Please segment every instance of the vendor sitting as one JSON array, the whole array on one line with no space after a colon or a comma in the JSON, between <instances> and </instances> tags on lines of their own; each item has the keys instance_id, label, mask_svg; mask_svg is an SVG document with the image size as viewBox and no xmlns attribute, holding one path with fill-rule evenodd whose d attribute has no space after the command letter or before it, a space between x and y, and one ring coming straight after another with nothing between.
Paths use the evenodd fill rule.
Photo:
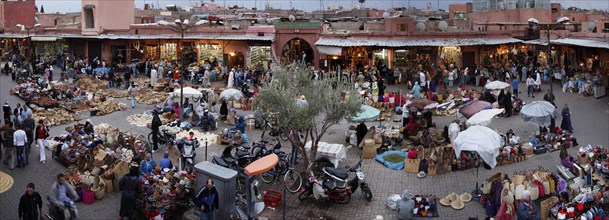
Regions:
<instances>
[{"instance_id":1,"label":"vendor sitting","mask_svg":"<svg viewBox=\"0 0 609 220\"><path fill-rule=\"evenodd\" d=\"M86 134L90 135L94 133L94 128L93 124L92 124L90 119L87 119L83 128L83 130Z\"/></svg>"},{"instance_id":2,"label":"vendor sitting","mask_svg":"<svg viewBox=\"0 0 609 220\"><path fill-rule=\"evenodd\" d=\"M241 146L239 145L243 144L244 140L242 136L242 133L238 130L232 135L231 140L232 144L235 146Z\"/></svg>"},{"instance_id":3,"label":"vendor sitting","mask_svg":"<svg viewBox=\"0 0 609 220\"><path fill-rule=\"evenodd\" d=\"M239 133L245 133L245 126L246 128L245 120L243 116L240 116L238 121L235 125L235 127L230 130L236 131L234 130L239 131L241 132Z\"/></svg>"},{"instance_id":4,"label":"vendor sitting","mask_svg":"<svg viewBox=\"0 0 609 220\"><path fill-rule=\"evenodd\" d=\"M414 117L410 117L410 121L409 122L404 129L404 130L403 134L405 138L409 138L411 136L416 136L420 128L420 126L419 124L415 122Z\"/></svg>"},{"instance_id":5,"label":"vendor sitting","mask_svg":"<svg viewBox=\"0 0 609 220\"><path fill-rule=\"evenodd\" d=\"M204 131L212 130L216 130L217 129L216 125L217 125L214 115L207 110L205 110L202 117L201 118L200 123L199 123Z\"/></svg>"},{"instance_id":6,"label":"vendor sitting","mask_svg":"<svg viewBox=\"0 0 609 220\"><path fill-rule=\"evenodd\" d=\"M159 162L159 167L162 169L166 168L170 169L174 168L173 167L172 161L169 158L169 152L165 152L164 155L164 156Z\"/></svg>"},{"instance_id":7,"label":"vendor sitting","mask_svg":"<svg viewBox=\"0 0 609 220\"><path fill-rule=\"evenodd\" d=\"M153 156L149 153L147 153L144 158L140 166L140 174L143 174L150 175L152 172L156 167L156 162L150 157Z\"/></svg>"}]
</instances>

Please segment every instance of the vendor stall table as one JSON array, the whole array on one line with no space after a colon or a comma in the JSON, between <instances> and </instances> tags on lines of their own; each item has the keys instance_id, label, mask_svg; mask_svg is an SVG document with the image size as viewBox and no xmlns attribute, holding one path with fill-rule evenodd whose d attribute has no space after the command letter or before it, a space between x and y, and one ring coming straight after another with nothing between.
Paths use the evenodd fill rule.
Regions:
<instances>
[{"instance_id":1,"label":"vendor stall table","mask_svg":"<svg viewBox=\"0 0 609 220\"><path fill-rule=\"evenodd\" d=\"M344 145L340 144L332 144L324 142L319 142L319 147L318 145L316 160L321 158L325 158L329 160L333 163L335 167L338 167L338 163L342 160L346 158L346 151L347 151ZM308 154L311 150L312 144L312 142L310 141L306 143L305 148Z\"/></svg>"}]
</instances>

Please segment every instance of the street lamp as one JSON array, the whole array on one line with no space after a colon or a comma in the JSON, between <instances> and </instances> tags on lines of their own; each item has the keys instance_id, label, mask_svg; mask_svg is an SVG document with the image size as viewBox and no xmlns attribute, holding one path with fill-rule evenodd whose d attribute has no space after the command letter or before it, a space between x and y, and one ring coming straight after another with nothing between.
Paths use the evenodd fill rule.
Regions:
<instances>
[{"instance_id":1,"label":"street lamp","mask_svg":"<svg viewBox=\"0 0 609 220\"><path fill-rule=\"evenodd\" d=\"M182 56L180 60L180 79L179 83L180 87L180 122L184 121L183 120L184 102L183 92L184 82L184 55L183 46L184 36L187 31L195 26L203 24L203 20L197 22L191 25L188 19L183 20L177 19L172 23L162 20L157 23L158 25L167 26L173 31L181 34L181 40L180 44L182 49Z\"/></svg>"},{"instance_id":2,"label":"street lamp","mask_svg":"<svg viewBox=\"0 0 609 220\"><path fill-rule=\"evenodd\" d=\"M541 29L545 29L546 31L547 43L547 68L551 67L550 61L551 63L550 55L551 51L550 38L550 30L554 30L557 26L568 24L570 20L568 17L561 17L555 22L557 23L551 23L543 24L545 23L540 23L537 19L533 18L528 19L528 22L530 26L538 25ZM553 97L553 79L552 81L553 76L549 76L550 82L550 93ZM552 74L549 69L548 71L550 75L551 74Z\"/></svg>"},{"instance_id":3,"label":"street lamp","mask_svg":"<svg viewBox=\"0 0 609 220\"><path fill-rule=\"evenodd\" d=\"M17 24L16 27L20 28L20 31L23 32L27 32L27 40L28 38L27 46L29 47L31 44L30 34L30 30L34 30L41 26L41 24L40 23L36 23L34 26L26 27L26 26L21 24ZM27 53L29 52L26 49L26 55L25 53L26 58L29 58Z\"/></svg>"}]
</instances>

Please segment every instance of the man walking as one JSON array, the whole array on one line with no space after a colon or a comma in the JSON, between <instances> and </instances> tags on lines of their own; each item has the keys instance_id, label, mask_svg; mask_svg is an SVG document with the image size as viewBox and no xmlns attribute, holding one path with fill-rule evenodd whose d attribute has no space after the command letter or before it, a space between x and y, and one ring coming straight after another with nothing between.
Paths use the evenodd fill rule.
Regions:
<instances>
[{"instance_id":1,"label":"man walking","mask_svg":"<svg viewBox=\"0 0 609 220\"><path fill-rule=\"evenodd\" d=\"M517 78L514 78L512 81L512 85L513 93L515 97L518 97L518 91L519 83Z\"/></svg>"},{"instance_id":2,"label":"man walking","mask_svg":"<svg viewBox=\"0 0 609 220\"><path fill-rule=\"evenodd\" d=\"M215 220L216 213L219 209L218 204L219 206L219 196L217 191L213 183L213 180L209 179L208 178L206 187L200 189L195 198L196 198L195 202L197 203L198 207L200 207L201 213L200 220Z\"/></svg>"},{"instance_id":3,"label":"man walking","mask_svg":"<svg viewBox=\"0 0 609 220\"><path fill-rule=\"evenodd\" d=\"M37 220L42 219L42 201L41 197L39 193L35 191L35 187L34 183L28 183L25 194L21 198L19 204L19 220Z\"/></svg>"},{"instance_id":4,"label":"man walking","mask_svg":"<svg viewBox=\"0 0 609 220\"><path fill-rule=\"evenodd\" d=\"M11 108L8 101L7 100L4 104L2 110L3 108L3 114L4 118L3 116L5 122L6 122L10 121L10 117L12 112L11 109Z\"/></svg>"},{"instance_id":5,"label":"man walking","mask_svg":"<svg viewBox=\"0 0 609 220\"><path fill-rule=\"evenodd\" d=\"M135 106L135 97L137 93L137 91L135 87L136 87L135 83L131 83L131 85L127 90L128 93L131 99L131 104L132 110Z\"/></svg>"},{"instance_id":6,"label":"man walking","mask_svg":"<svg viewBox=\"0 0 609 220\"><path fill-rule=\"evenodd\" d=\"M127 70L124 74L123 76L125 80L125 89L127 89L130 85L131 74L131 70Z\"/></svg>"},{"instance_id":7,"label":"man walking","mask_svg":"<svg viewBox=\"0 0 609 220\"><path fill-rule=\"evenodd\" d=\"M13 137L14 131L13 126L13 122L9 121L4 123L6 124L0 129L0 130L4 132L3 135L4 155L5 159L4 160L4 164L9 166L9 167L12 171L15 167L16 160L14 144L13 143Z\"/></svg>"},{"instance_id":8,"label":"man walking","mask_svg":"<svg viewBox=\"0 0 609 220\"><path fill-rule=\"evenodd\" d=\"M534 89L535 81L532 77L530 74L526 81L527 89L527 96L530 97L534 98Z\"/></svg>"},{"instance_id":9,"label":"man walking","mask_svg":"<svg viewBox=\"0 0 609 220\"><path fill-rule=\"evenodd\" d=\"M157 109L156 108L153 112L153 117L151 125L153 140L153 147L152 151L153 153L157 151L158 149L158 141L159 129L162 124L161 119L160 121L159 113Z\"/></svg>"},{"instance_id":10,"label":"man walking","mask_svg":"<svg viewBox=\"0 0 609 220\"><path fill-rule=\"evenodd\" d=\"M25 149L25 159L26 165L29 165L29 157L31 150L31 146L34 139L33 136L33 132L35 129L35 122L33 118L32 119L32 114L28 114L27 118L24 121L23 126L24 124L23 129L26 133L28 142L27 143Z\"/></svg>"},{"instance_id":11,"label":"man walking","mask_svg":"<svg viewBox=\"0 0 609 220\"><path fill-rule=\"evenodd\" d=\"M14 132L13 139L13 143L16 148L17 152L17 167L21 168L25 168L26 165L24 156L25 152L25 145L28 143L27 136L24 130L22 130L22 126L21 123L17 123L14 128L18 129Z\"/></svg>"}]
</instances>

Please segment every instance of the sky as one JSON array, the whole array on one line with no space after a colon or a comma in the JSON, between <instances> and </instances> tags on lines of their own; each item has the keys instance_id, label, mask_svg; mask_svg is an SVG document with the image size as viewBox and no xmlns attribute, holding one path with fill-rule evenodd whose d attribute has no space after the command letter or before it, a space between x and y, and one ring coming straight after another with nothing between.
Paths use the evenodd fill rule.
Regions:
<instances>
[{"instance_id":1,"label":"sky","mask_svg":"<svg viewBox=\"0 0 609 220\"><path fill-rule=\"evenodd\" d=\"M262 9L267 2L275 8L282 8L286 9L291 8L290 5L295 8L307 11L319 10L322 4L325 8L330 7L344 6L346 9L359 2L356 0L267 0L135 0L136 7L142 8L145 3L157 5L164 7L169 4L176 4L183 7L204 3L211 3L212 1L216 4L230 6L236 5L251 8L257 6ZM408 7L409 3L412 7L421 8L426 8L428 3L432 4L434 11L438 8L447 10L449 4L470 2L472 0L366 0L364 6L370 8L378 8L383 9L392 7ZM44 5L45 13L66 12L80 12L81 0L36 0L36 4L39 8ZM575 7L591 9L609 10L609 0L555 0L551 2L561 3L565 8L574 6ZM105 0L108 1L123 1L121 0Z\"/></svg>"}]
</instances>

